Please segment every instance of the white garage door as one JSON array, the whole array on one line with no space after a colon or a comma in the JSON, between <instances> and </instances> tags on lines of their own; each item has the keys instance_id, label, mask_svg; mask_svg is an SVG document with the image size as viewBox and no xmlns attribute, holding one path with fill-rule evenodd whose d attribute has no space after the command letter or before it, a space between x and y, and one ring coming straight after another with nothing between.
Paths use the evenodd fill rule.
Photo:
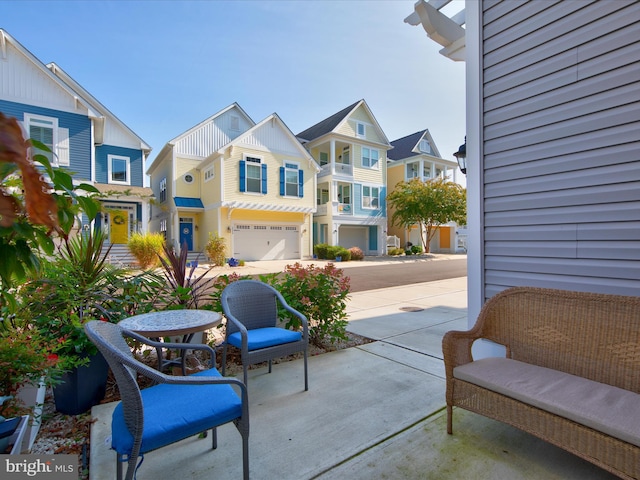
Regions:
<instances>
[{"instance_id":1,"label":"white garage door","mask_svg":"<svg viewBox=\"0 0 640 480\"><path fill-rule=\"evenodd\" d=\"M239 259L248 261L265 260L277 260L300 259L298 227L287 225L235 225L233 229L233 257Z\"/></svg>"},{"instance_id":2,"label":"white garage door","mask_svg":"<svg viewBox=\"0 0 640 480\"><path fill-rule=\"evenodd\" d=\"M339 232L339 245L345 248L358 247L365 253L368 251L367 238L368 229L364 227L341 226Z\"/></svg>"}]
</instances>

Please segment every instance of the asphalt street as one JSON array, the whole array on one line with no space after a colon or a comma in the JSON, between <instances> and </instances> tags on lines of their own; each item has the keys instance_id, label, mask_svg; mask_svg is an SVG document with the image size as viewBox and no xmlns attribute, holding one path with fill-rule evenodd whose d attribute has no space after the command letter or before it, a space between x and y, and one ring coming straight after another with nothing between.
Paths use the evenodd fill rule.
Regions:
<instances>
[{"instance_id":1,"label":"asphalt street","mask_svg":"<svg viewBox=\"0 0 640 480\"><path fill-rule=\"evenodd\" d=\"M397 263L381 265L373 264L356 268L344 269L345 275L350 277L351 292L355 292L406 285L411 284L441 280L451 278L463 277L467 275L467 261L465 256L464 258L412 263Z\"/></svg>"}]
</instances>

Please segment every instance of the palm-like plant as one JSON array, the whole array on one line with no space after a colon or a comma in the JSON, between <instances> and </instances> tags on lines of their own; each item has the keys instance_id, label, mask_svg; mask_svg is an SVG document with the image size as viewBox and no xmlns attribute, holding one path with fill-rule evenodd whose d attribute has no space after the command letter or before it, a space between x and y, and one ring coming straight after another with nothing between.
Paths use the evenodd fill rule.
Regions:
<instances>
[{"instance_id":1,"label":"palm-like plant","mask_svg":"<svg viewBox=\"0 0 640 480\"><path fill-rule=\"evenodd\" d=\"M212 266L200 276L195 276L196 263L192 264L187 272L187 258L188 250L186 242L178 255L164 244L163 249L165 257L159 256L169 288L169 293L166 303L167 309L197 309L202 303L203 297L214 281L214 277L205 277L213 268Z\"/></svg>"}]
</instances>

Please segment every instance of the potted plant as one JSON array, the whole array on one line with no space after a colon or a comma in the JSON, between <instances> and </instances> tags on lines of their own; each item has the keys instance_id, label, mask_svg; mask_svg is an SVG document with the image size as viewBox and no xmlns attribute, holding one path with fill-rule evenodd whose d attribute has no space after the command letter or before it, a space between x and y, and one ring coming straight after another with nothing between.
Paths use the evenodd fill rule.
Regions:
<instances>
[{"instance_id":1,"label":"potted plant","mask_svg":"<svg viewBox=\"0 0 640 480\"><path fill-rule=\"evenodd\" d=\"M2 321L0 325L0 399L0 429L4 431L0 440L0 453L5 453L12 431L10 422L13 420L17 428L21 416L30 416L30 421L21 426L28 433L28 441L26 447L35 436L39 427L42 409L43 396L40 397L40 404L35 396L27 403L24 399L29 397L28 390L44 391L44 386L55 382L60 375L60 371L57 365L57 356L52 353L52 348L35 333L27 329L10 325L8 321ZM17 446L17 452L21 451L23 446Z\"/></svg>"},{"instance_id":2,"label":"potted plant","mask_svg":"<svg viewBox=\"0 0 640 480\"><path fill-rule=\"evenodd\" d=\"M43 263L40 273L20 289L20 297L23 303L20 313L47 343L56 345L54 353L58 355L58 366L65 371L59 383L54 386L54 398L57 411L67 414L82 414L104 398L108 372L107 363L84 332L84 324L89 320L98 319L115 323L128 316L149 311L152 307L159 284L158 279L148 272L133 276L128 270L114 266L106 262L108 252L102 253L105 238L101 231L97 230L78 235L64 242L59 251L58 257L51 261Z\"/></svg>"}]
</instances>

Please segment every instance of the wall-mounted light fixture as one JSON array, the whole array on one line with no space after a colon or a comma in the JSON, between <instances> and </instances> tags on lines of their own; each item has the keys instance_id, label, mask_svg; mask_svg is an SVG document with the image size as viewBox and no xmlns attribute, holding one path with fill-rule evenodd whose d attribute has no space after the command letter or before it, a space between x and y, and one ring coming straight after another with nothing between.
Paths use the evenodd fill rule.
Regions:
<instances>
[{"instance_id":1,"label":"wall-mounted light fixture","mask_svg":"<svg viewBox=\"0 0 640 480\"><path fill-rule=\"evenodd\" d=\"M466 175L466 135L465 138L465 143L462 145L460 145L459 150L453 154L456 158L460 169L462 173Z\"/></svg>"},{"instance_id":2,"label":"wall-mounted light fixture","mask_svg":"<svg viewBox=\"0 0 640 480\"><path fill-rule=\"evenodd\" d=\"M229 226L227 226L227 231L230 232L231 232L231 227Z\"/></svg>"},{"instance_id":3,"label":"wall-mounted light fixture","mask_svg":"<svg viewBox=\"0 0 640 480\"><path fill-rule=\"evenodd\" d=\"M198 231L199 229L198 225L195 225L195 230Z\"/></svg>"}]
</instances>

